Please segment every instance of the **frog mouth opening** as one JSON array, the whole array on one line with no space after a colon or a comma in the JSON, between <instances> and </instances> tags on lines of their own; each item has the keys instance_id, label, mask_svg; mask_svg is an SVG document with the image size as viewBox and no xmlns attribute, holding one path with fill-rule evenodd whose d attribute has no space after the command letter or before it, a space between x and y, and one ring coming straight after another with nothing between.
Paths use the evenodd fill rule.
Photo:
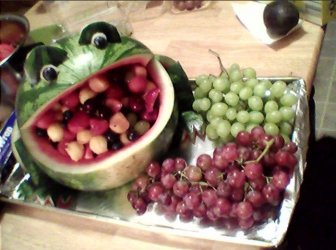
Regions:
<instances>
[{"instance_id":1,"label":"frog mouth opening","mask_svg":"<svg viewBox=\"0 0 336 250\"><path fill-rule=\"evenodd\" d=\"M94 162L126 149L136 142L141 141L145 134L149 133L152 129L161 112L162 94L161 84L157 79L157 75L153 69L149 68L147 63L140 61L133 63L126 60L105 68L78 83L47 104L29 127L33 139L44 154L61 162L72 165Z\"/></svg>"}]
</instances>

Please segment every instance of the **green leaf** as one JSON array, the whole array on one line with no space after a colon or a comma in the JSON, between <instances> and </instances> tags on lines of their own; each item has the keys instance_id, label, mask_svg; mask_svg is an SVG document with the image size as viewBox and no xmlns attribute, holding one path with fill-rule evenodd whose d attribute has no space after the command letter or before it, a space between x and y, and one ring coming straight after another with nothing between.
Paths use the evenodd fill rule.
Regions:
<instances>
[{"instance_id":1,"label":"green leaf","mask_svg":"<svg viewBox=\"0 0 336 250\"><path fill-rule=\"evenodd\" d=\"M204 134L205 132L205 127L206 125L203 118L200 114L198 114L193 111L187 111L180 114L182 115L182 119L185 125L185 128L189 134L194 135L196 131L199 134Z\"/></svg>"}]
</instances>

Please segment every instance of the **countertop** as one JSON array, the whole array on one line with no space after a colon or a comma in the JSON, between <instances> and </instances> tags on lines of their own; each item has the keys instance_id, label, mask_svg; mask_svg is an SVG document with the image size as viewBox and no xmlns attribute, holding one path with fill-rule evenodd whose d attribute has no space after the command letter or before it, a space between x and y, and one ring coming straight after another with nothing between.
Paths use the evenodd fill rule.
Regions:
<instances>
[{"instance_id":1,"label":"countertop","mask_svg":"<svg viewBox=\"0 0 336 250\"><path fill-rule=\"evenodd\" d=\"M186 71L189 77L193 77L205 73L219 74L218 60L207 51L211 48L221 55L223 61L226 66L236 62L243 67L253 66L256 70L258 76L298 76L304 78L309 93L312 86L317 62L324 33L322 28L303 20L301 29L271 46L264 45L252 36L234 15L230 2L219 1L212 4L209 9L182 14L173 14L168 12L159 17L131 23L134 31L133 36L141 41L156 53L167 55L179 61ZM117 225L111 222L106 222L101 219L87 218L69 213L19 205L4 204L1 214L1 241L2 249L147 249L259 249L255 247L250 247L218 242L219 241L196 240L192 238L163 234L158 232L135 229L126 225ZM48 14L38 12L39 4L30 9L26 14L33 29L47 25L52 22Z\"/></svg>"}]
</instances>

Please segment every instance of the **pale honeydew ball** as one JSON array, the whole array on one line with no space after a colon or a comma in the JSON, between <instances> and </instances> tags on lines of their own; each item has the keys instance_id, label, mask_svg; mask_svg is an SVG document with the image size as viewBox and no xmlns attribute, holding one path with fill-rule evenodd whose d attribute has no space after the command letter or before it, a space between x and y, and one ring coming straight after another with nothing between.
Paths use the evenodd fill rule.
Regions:
<instances>
[{"instance_id":1,"label":"pale honeydew ball","mask_svg":"<svg viewBox=\"0 0 336 250\"><path fill-rule=\"evenodd\" d=\"M223 93L227 93L230 89L230 83L229 79L221 76L221 77L216 78L213 82L213 87L214 89L219 91Z\"/></svg>"},{"instance_id":2,"label":"pale honeydew ball","mask_svg":"<svg viewBox=\"0 0 336 250\"><path fill-rule=\"evenodd\" d=\"M237 121L244 124L248 122L250 120L250 116L248 112L249 111L243 110L239 111L237 114L237 118L236 116Z\"/></svg>"},{"instance_id":3,"label":"pale honeydew ball","mask_svg":"<svg viewBox=\"0 0 336 250\"><path fill-rule=\"evenodd\" d=\"M280 131L279 127L276 124L272 123L265 123L264 125L264 129L266 133L267 134L271 135L275 136L273 135L278 135Z\"/></svg>"},{"instance_id":4,"label":"pale honeydew ball","mask_svg":"<svg viewBox=\"0 0 336 250\"><path fill-rule=\"evenodd\" d=\"M231 125L231 129L230 131L232 136L235 137L236 137L239 132L244 131L245 131L245 127L242 123L236 122Z\"/></svg>"},{"instance_id":5,"label":"pale honeydew ball","mask_svg":"<svg viewBox=\"0 0 336 250\"><path fill-rule=\"evenodd\" d=\"M243 69L243 73L244 77L248 78L249 79L257 78L256 77L256 70L250 67Z\"/></svg>"}]
</instances>

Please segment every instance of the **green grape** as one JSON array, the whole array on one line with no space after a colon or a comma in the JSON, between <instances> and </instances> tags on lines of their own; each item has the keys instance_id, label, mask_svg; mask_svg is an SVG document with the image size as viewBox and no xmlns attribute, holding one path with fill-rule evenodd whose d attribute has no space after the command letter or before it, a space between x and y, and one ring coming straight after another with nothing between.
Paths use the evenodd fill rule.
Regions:
<instances>
[{"instance_id":1,"label":"green grape","mask_svg":"<svg viewBox=\"0 0 336 250\"><path fill-rule=\"evenodd\" d=\"M209 76L205 74L204 74L197 76L195 80L196 85L200 86L201 82L205 81L203 80L208 80L208 78Z\"/></svg>"},{"instance_id":2,"label":"green grape","mask_svg":"<svg viewBox=\"0 0 336 250\"><path fill-rule=\"evenodd\" d=\"M223 97L223 93L215 89L212 89L210 90L208 95L211 100L213 103L217 103L221 101L222 101Z\"/></svg>"},{"instance_id":3,"label":"green grape","mask_svg":"<svg viewBox=\"0 0 336 250\"><path fill-rule=\"evenodd\" d=\"M206 133L207 137L211 140L216 140L218 137L217 130L216 132L216 127L214 125L210 124L209 123L206 127Z\"/></svg>"},{"instance_id":4,"label":"green grape","mask_svg":"<svg viewBox=\"0 0 336 250\"><path fill-rule=\"evenodd\" d=\"M225 114L228 109L228 105L222 102L217 102L219 103L214 103L211 108L210 111L215 115L213 116L221 117L225 115Z\"/></svg>"},{"instance_id":5,"label":"green grape","mask_svg":"<svg viewBox=\"0 0 336 250\"><path fill-rule=\"evenodd\" d=\"M232 82L230 86L230 91L235 93L238 94L239 94L240 90L243 89L244 85L242 81L235 81L237 82Z\"/></svg>"},{"instance_id":6,"label":"green grape","mask_svg":"<svg viewBox=\"0 0 336 250\"><path fill-rule=\"evenodd\" d=\"M230 131L232 136L235 137L236 137L238 133L245 130L245 126L242 124L238 122L236 122L231 125L231 129Z\"/></svg>"},{"instance_id":7,"label":"green grape","mask_svg":"<svg viewBox=\"0 0 336 250\"><path fill-rule=\"evenodd\" d=\"M217 77L216 76L211 74L212 75L208 75L210 76L208 77L211 83L213 83L213 82Z\"/></svg>"},{"instance_id":8,"label":"green grape","mask_svg":"<svg viewBox=\"0 0 336 250\"><path fill-rule=\"evenodd\" d=\"M255 96L264 97L267 90L267 87L263 84L259 83L254 87L253 92Z\"/></svg>"},{"instance_id":9,"label":"green grape","mask_svg":"<svg viewBox=\"0 0 336 250\"><path fill-rule=\"evenodd\" d=\"M251 111L249 114L249 121L252 123L256 124L260 124L264 121L264 117L263 113L262 113L259 111Z\"/></svg>"},{"instance_id":10,"label":"green grape","mask_svg":"<svg viewBox=\"0 0 336 250\"><path fill-rule=\"evenodd\" d=\"M273 135L278 135L280 131L278 126L276 124L272 123L265 123L264 125L264 129L266 133L266 134Z\"/></svg>"},{"instance_id":11,"label":"green grape","mask_svg":"<svg viewBox=\"0 0 336 250\"><path fill-rule=\"evenodd\" d=\"M200 112L201 111L200 104L200 100L199 99L195 99L192 105L193 110L197 112Z\"/></svg>"},{"instance_id":12,"label":"green grape","mask_svg":"<svg viewBox=\"0 0 336 250\"><path fill-rule=\"evenodd\" d=\"M235 108L228 108L225 114L226 118L231 121L235 120L237 115L237 112Z\"/></svg>"},{"instance_id":13,"label":"green grape","mask_svg":"<svg viewBox=\"0 0 336 250\"><path fill-rule=\"evenodd\" d=\"M280 80L279 80L275 82L274 82L271 88L270 89L271 95L277 98L279 98L283 95L285 90L286 90L287 86L285 82Z\"/></svg>"},{"instance_id":14,"label":"green grape","mask_svg":"<svg viewBox=\"0 0 336 250\"><path fill-rule=\"evenodd\" d=\"M248 100L248 105L252 110L257 111L261 111L263 108L263 103L262 99L258 96L251 96Z\"/></svg>"},{"instance_id":15,"label":"green grape","mask_svg":"<svg viewBox=\"0 0 336 250\"><path fill-rule=\"evenodd\" d=\"M280 127L280 131L283 135L284 134L288 136L292 134L293 129L291 124L287 122L281 122L279 126Z\"/></svg>"},{"instance_id":16,"label":"green grape","mask_svg":"<svg viewBox=\"0 0 336 250\"><path fill-rule=\"evenodd\" d=\"M225 70L221 72L220 77L228 79L229 77L229 76L226 70Z\"/></svg>"},{"instance_id":17,"label":"green grape","mask_svg":"<svg viewBox=\"0 0 336 250\"><path fill-rule=\"evenodd\" d=\"M265 86L268 91L272 86L272 84L270 80L264 79L265 80L260 80L259 84L261 84Z\"/></svg>"},{"instance_id":18,"label":"green grape","mask_svg":"<svg viewBox=\"0 0 336 250\"><path fill-rule=\"evenodd\" d=\"M236 63L234 63L231 65L230 66L228 70L229 73L235 70L240 70L240 65Z\"/></svg>"},{"instance_id":19,"label":"green grape","mask_svg":"<svg viewBox=\"0 0 336 250\"><path fill-rule=\"evenodd\" d=\"M243 73L244 77L248 78L249 79L255 79L256 77L256 73L255 69L254 69L250 67L243 69Z\"/></svg>"},{"instance_id":20,"label":"green grape","mask_svg":"<svg viewBox=\"0 0 336 250\"><path fill-rule=\"evenodd\" d=\"M256 79L249 79L245 81L245 85L251 88L252 89L258 84L258 80Z\"/></svg>"},{"instance_id":21,"label":"green grape","mask_svg":"<svg viewBox=\"0 0 336 250\"><path fill-rule=\"evenodd\" d=\"M239 100L239 99L238 95L232 92L230 92L226 94L224 98L225 98L225 102L229 105L234 107L235 106L238 104Z\"/></svg>"},{"instance_id":22,"label":"green grape","mask_svg":"<svg viewBox=\"0 0 336 250\"><path fill-rule=\"evenodd\" d=\"M210 109L211 105L211 100L210 102L209 98L203 97L205 98L199 99L200 103L199 102L199 107L201 111L206 111Z\"/></svg>"},{"instance_id":23,"label":"green grape","mask_svg":"<svg viewBox=\"0 0 336 250\"><path fill-rule=\"evenodd\" d=\"M233 70L229 72L229 76L230 82L234 82L239 81L243 78L243 76L242 72L238 69L234 70Z\"/></svg>"},{"instance_id":24,"label":"green grape","mask_svg":"<svg viewBox=\"0 0 336 250\"><path fill-rule=\"evenodd\" d=\"M243 87L239 92L239 95L240 99L244 100L244 101L251 97L253 93L252 89L251 88L246 86L247 87Z\"/></svg>"},{"instance_id":25,"label":"green grape","mask_svg":"<svg viewBox=\"0 0 336 250\"><path fill-rule=\"evenodd\" d=\"M216 78L213 82L213 87L214 89L219 91L223 93L227 93L229 91L230 87L230 82L227 78L221 77Z\"/></svg>"},{"instance_id":26,"label":"green grape","mask_svg":"<svg viewBox=\"0 0 336 250\"><path fill-rule=\"evenodd\" d=\"M294 94L290 93L287 93L285 94L281 97L280 102L283 106L291 107L296 104L298 99L297 98Z\"/></svg>"},{"instance_id":27,"label":"green grape","mask_svg":"<svg viewBox=\"0 0 336 250\"><path fill-rule=\"evenodd\" d=\"M269 112L266 114L266 121L271 123L275 123L276 124L282 121L282 113L280 111L276 110Z\"/></svg>"},{"instance_id":28,"label":"green grape","mask_svg":"<svg viewBox=\"0 0 336 250\"><path fill-rule=\"evenodd\" d=\"M270 100L266 102L264 106L264 112L266 113L270 113L270 112L278 110L279 106L278 108L278 104L277 102L273 100Z\"/></svg>"},{"instance_id":29,"label":"green grape","mask_svg":"<svg viewBox=\"0 0 336 250\"><path fill-rule=\"evenodd\" d=\"M200 87L196 87L194 91L194 97L197 99L199 99L207 96L207 92L204 92Z\"/></svg>"},{"instance_id":30,"label":"green grape","mask_svg":"<svg viewBox=\"0 0 336 250\"><path fill-rule=\"evenodd\" d=\"M284 134L281 134L281 135L283 138L285 142L285 144L289 143L291 141L288 135Z\"/></svg>"},{"instance_id":31,"label":"green grape","mask_svg":"<svg viewBox=\"0 0 336 250\"><path fill-rule=\"evenodd\" d=\"M218 124L222 122L223 120L224 122L223 118L218 117L214 117L210 122L210 124L212 124L216 129L218 125Z\"/></svg>"},{"instance_id":32,"label":"green grape","mask_svg":"<svg viewBox=\"0 0 336 250\"><path fill-rule=\"evenodd\" d=\"M282 120L284 121L288 121L288 122L293 120L295 118L295 114L294 110L290 107L285 107L285 106L280 108L280 111L282 115Z\"/></svg>"},{"instance_id":33,"label":"green grape","mask_svg":"<svg viewBox=\"0 0 336 250\"><path fill-rule=\"evenodd\" d=\"M205 79L200 82L199 87L203 92L208 93L212 88L212 81L208 78L209 79Z\"/></svg>"},{"instance_id":34,"label":"green grape","mask_svg":"<svg viewBox=\"0 0 336 250\"><path fill-rule=\"evenodd\" d=\"M230 133L231 128L231 124L226 120L221 120L223 121L220 121L217 125L216 129L217 135L221 138L227 138Z\"/></svg>"},{"instance_id":35,"label":"green grape","mask_svg":"<svg viewBox=\"0 0 336 250\"><path fill-rule=\"evenodd\" d=\"M252 129L258 126L259 126L259 124L253 123L248 123L246 127L246 131L251 132Z\"/></svg>"},{"instance_id":36,"label":"green grape","mask_svg":"<svg viewBox=\"0 0 336 250\"><path fill-rule=\"evenodd\" d=\"M213 111L210 109L210 110L206 112L206 119L209 123L210 122L218 116L214 115Z\"/></svg>"},{"instance_id":37,"label":"green grape","mask_svg":"<svg viewBox=\"0 0 336 250\"><path fill-rule=\"evenodd\" d=\"M238 122L245 124L250 120L250 116L248 112L246 110L242 110L238 112L236 118Z\"/></svg>"}]
</instances>

